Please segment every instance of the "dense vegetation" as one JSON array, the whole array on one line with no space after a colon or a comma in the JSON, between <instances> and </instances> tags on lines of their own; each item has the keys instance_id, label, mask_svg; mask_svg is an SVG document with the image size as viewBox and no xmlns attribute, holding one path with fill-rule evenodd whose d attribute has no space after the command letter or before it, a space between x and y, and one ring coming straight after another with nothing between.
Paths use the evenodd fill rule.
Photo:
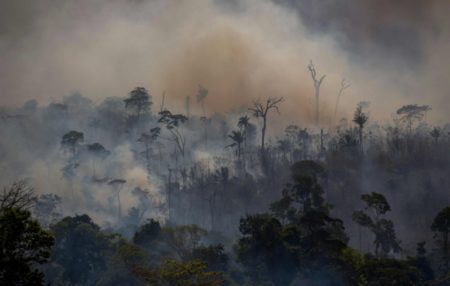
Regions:
<instances>
[{"instance_id":1,"label":"dense vegetation","mask_svg":"<svg viewBox=\"0 0 450 286\"><path fill-rule=\"evenodd\" d=\"M392 122L381 125L370 118L368 103L359 103L351 121L344 119L330 127L319 128L320 113L316 113L316 125L308 128L295 125L286 126L283 132L271 130L271 120L282 110L283 98L268 98L229 114L205 114L209 91L200 86L196 97L203 116L192 115L188 97L185 112L178 113L163 104L156 108L148 91L142 87L134 88L126 98L108 98L97 105L77 93L41 108L34 99L17 109L1 108L0 150L4 187L0 197L0 285L7 285L204 285L450 285L450 255L449 251L450 210L448 197L450 156L447 151L450 146L449 126L428 126L424 116L431 110L428 106L408 105L399 108Z\"/></svg>"}]
</instances>

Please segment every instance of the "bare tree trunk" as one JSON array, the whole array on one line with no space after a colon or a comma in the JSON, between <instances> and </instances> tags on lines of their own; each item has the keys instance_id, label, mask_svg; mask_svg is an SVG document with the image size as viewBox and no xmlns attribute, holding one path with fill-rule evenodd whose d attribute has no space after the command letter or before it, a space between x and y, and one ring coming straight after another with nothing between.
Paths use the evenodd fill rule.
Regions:
<instances>
[{"instance_id":1,"label":"bare tree trunk","mask_svg":"<svg viewBox=\"0 0 450 286\"><path fill-rule=\"evenodd\" d=\"M266 126L267 122L266 121L266 116L264 116L263 119L262 135L261 140L261 150L263 154L265 150L265 140Z\"/></svg>"}]
</instances>

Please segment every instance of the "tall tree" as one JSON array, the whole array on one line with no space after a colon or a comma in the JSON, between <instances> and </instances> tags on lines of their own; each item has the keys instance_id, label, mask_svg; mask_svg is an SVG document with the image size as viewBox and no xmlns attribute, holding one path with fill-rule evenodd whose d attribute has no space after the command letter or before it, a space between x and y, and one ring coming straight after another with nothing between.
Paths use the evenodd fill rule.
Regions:
<instances>
[{"instance_id":1,"label":"tall tree","mask_svg":"<svg viewBox=\"0 0 450 286\"><path fill-rule=\"evenodd\" d=\"M349 88L350 86L350 84L347 84L345 81L345 79L342 79L341 83L341 87L340 88L337 96L335 108L334 113L334 120L335 120L337 115L338 107L340 100L341 97L345 89Z\"/></svg>"},{"instance_id":2,"label":"tall tree","mask_svg":"<svg viewBox=\"0 0 450 286\"><path fill-rule=\"evenodd\" d=\"M371 193L362 195L361 198L366 204L366 209L370 209L374 214L373 218L363 211L355 211L353 214L353 220L363 227L367 227L374 233L375 237L374 243L375 247L375 255L377 258L381 257L385 257L391 252L398 253L401 251L400 242L396 237L394 226L392 221L382 217L391 210L390 206L385 197L381 194L373 192Z\"/></svg>"},{"instance_id":3,"label":"tall tree","mask_svg":"<svg viewBox=\"0 0 450 286\"><path fill-rule=\"evenodd\" d=\"M369 103L367 102L360 102L358 104L354 114L353 121L353 122L357 124L358 128L360 151L362 153L364 152L363 141L363 129L369 118L367 114L362 110L367 107Z\"/></svg>"},{"instance_id":4,"label":"tall tree","mask_svg":"<svg viewBox=\"0 0 450 286\"><path fill-rule=\"evenodd\" d=\"M206 117L206 114L204 104L205 100L208 95L208 90L202 86L200 84L198 87L197 97L196 95L197 103L201 104L202 111L204 116Z\"/></svg>"},{"instance_id":5,"label":"tall tree","mask_svg":"<svg viewBox=\"0 0 450 286\"><path fill-rule=\"evenodd\" d=\"M109 237L100 231L100 227L93 222L89 216L85 215L71 217L67 217L51 227L53 233L55 238L55 245L52 251L51 258L52 262L60 265L63 269L62 278L70 285L95 285L100 273L106 268L106 252L110 249L111 245Z\"/></svg>"},{"instance_id":6,"label":"tall tree","mask_svg":"<svg viewBox=\"0 0 450 286\"><path fill-rule=\"evenodd\" d=\"M61 147L66 150L68 150L71 154L73 159L76 155L79 147L84 140L84 133L73 130L63 135L61 142Z\"/></svg>"},{"instance_id":7,"label":"tall tree","mask_svg":"<svg viewBox=\"0 0 450 286\"><path fill-rule=\"evenodd\" d=\"M149 133L142 133L140 137L137 141L142 144L143 144L144 148L144 154L146 162L146 166L148 175L150 175L151 150L152 146L156 141L159 137L161 131L161 127L155 127L151 129L150 129Z\"/></svg>"},{"instance_id":8,"label":"tall tree","mask_svg":"<svg viewBox=\"0 0 450 286\"><path fill-rule=\"evenodd\" d=\"M131 111L136 118L137 124L140 124L140 120L142 115L150 111L152 103L151 96L147 90L143 87L137 87L129 93L129 97L124 100L125 106L126 109Z\"/></svg>"},{"instance_id":9,"label":"tall tree","mask_svg":"<svg viewBox=\"0 0 450 286\"><path fill-rule=\"evenodd\" d=\"M279 111L278 104L284 101L283 97L268 97L265 102L266 103L262 103L259 101L255 101L252 108L249 108L250 111L252 111L254 116L258 118L262 118L263 124L262 123L261 136L261 151L263 155L265 151L265 140L267 125L268 113L269 115L270 110L274 109L275 110L279 113Z\"/></svg>"},{"instance_id":10,"label":"tall tree","mask_svg":"<svg viewBox=\"0 0 450 286\"><path fill-rule=\"evenodd\" d=\"M431 110L431 109L428 105L424 105L420 106L416 104L412 104L414 105L406 105L398 109L396 113L400 116L400 120L406 123L408 128L408 132L411 133L412 131L412 126L414 122L414 121L418 121L422 120L425 115L426 112Z\"/></svg>"},{"instance_id":11,"label":"tall tree","mask_svg":"<svg viewBox=\"0 0 450 286\"><path fill-rule=\"evenodd\" d=\"M121 206L120 193L123 187L126 182L126 180L122 179L114 179L110 181L109 180L108 185L112 187L116 194L118 209L118 219L120 220L122 216Z\"/></svg>"},{"instance_id":12,"label":"tall tree","mask_svg":"<svg viewBox=\"0 0 450 286\"><path fill-rule=\"evenodd\" d=\"M107 157L111 154L111 152L105 148L102 144L98 143L94 143L86 146L87 147L87 151L91 154L92 158L93 175L95 178L95 167L96 159L104 160Z\"/></svg>"},{"instance_id":13,"label":"tall tree","mask_svg":"<svg viewBox=\"0 0 450 286\"><path fill-rule=\"evenodd\" d=\"M317 77L317 73L312 61L309 62L308 69L309 71L314 84L315 104L315 122L316 126L319 126L320 120L320 111L319 102L320 92L320 88L324 79L325 79L326 75L322 75L319 80Z\"/></svg>"},{"instance_id":14,"label":"tall tree","mask_svg":"<svg viewBox=\"0 0 450 286\"><path fill-rule=\"evenodd\" d=\"M44 285L44 274L36 266L47 262L53 242L53 238L50 232L43 229L37 221L31 218L31 213L27 210L32 207L35 202L35 196L32 188L28 187L25 181L18 181L3 190L0 194L0 285Z\"/></svg>"},{"instance_id":15,"label":"tall tree","mask_svg":"<svg viewBox=\"0 0 450 286\"><path fill-rule=\"evenodd\" d=\"M169 132L171 134L171 138L168 139L175 143L177 149L182 156L184 161L186 142L186 138L183 133L181 129L181 124L185 123L188 119L187 117L181 114L173 114L168 110L164 110L159 113L160 117L158 122L164 124L166 128Z\"/></svg>"},{"instance_id":16,"label":"tall tree","mask_svg":"<svg viewBox=\"0 0 450 286\"><path fill-rule=\"evenodd\" d=\"M40 264L47 262L53 242L53 238L51 233L41 228L38 222L31 218L31 213L27 210L16 208L0 209L0 285L44 285L44 274L36 268Z\"/></svg>"},{"instance_id":17,"label":"tall tree","mask_svg":"<svg viewBox=\"0 0 450 286\"><path fill-rule=\"evenodd\" d=\"M233 142L232 144L225 146L228 147L236 147L236 155L239 163L241 160L241 146L245 139L243 138L245 138L241 132L242 131L231 131L233 132L229 135L228 136Z\"/></svg>"}]
</instances>

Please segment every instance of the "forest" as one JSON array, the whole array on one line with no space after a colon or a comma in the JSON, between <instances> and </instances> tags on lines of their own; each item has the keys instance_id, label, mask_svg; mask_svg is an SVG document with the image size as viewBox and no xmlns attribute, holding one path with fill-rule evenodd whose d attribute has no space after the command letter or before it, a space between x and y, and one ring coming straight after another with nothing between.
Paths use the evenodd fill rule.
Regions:
<instances>
[{"instance_id":1,"label":"forest","mask_svg":"<svg viewBox=\"0 0 450 286\"><path fill-rule=\"evenodd\" d=\"M131 286L450 286L450 56L450 2L438 0L341 0L98 0L94 1L52 0L0 0L0 285Z\"/></svg>"},{"instance_id":2,"label":"forest","mask_svg":"<svg viewBox=\"0 0 450 286\"><path fill-rule=\"evenodd\" d=\"M1 285L185 285L449 285L449 251L450 213L446 191L450 185L449 168L450 126L429 126L424 119L432 107L412 104L399 107L392 122L383 126L371 122L369 102L361 102L356 107L352 118L340 120L332 129L289 125L277 136L269 136L268 122L282 112L283 97L267 97L238 112L207 116L190 114L190 98L186 98L185 114L171 112L168 106L154 106L149 90L138 86L122 98L107 98L97 105L78 92L42 107L36 100L29 100L21 108L2 108L2 162L22 174L40 174L40 178L24 176L4 186L0 197ZM209 91L200 85L195 97L196 105L202 107L208 103ZM313 83L316 79L315 66L308 66ZM46 186L45 192L35 193L34 186ZM316 126L320 124L320 112L315 114Z\"/></svg>"}]
</instances>

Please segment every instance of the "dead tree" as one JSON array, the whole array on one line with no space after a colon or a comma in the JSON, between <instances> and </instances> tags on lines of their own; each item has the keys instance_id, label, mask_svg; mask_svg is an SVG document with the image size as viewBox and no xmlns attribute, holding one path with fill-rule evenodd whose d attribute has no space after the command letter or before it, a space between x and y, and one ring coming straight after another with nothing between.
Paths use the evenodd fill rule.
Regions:
<instances>
[{"instance_id":1,"label":"dead tree","mask_svg":"<svg viewBox=\"0 0 450 286\"><path fill-rule=\"evenodd\" d=\"M337 113L339 103L341 95L342 95L344 90L350 87L350 84L347 84L345 81L345 79L342 79L341 83L341 87L338 93L336 103L334 112L334 116L333 120L335 120Z\"/></svg>"},{"instance_id":2,"label":"dead tree","mask_svg":"<svg viewBox=\"0 0 450 286\"><path fill-rule=\"evenodd\" d=\"M32 207L36 201L36 197L34 193L34 189L28 186L26 180L19 180L14 182L8 187L4 187L2 191L0 191L0 212L4 211L4 210L16 208L21 209L28 209Z\"/></svg>"},{"instance_id":3,"label":"dead tree","mask_svg":"<svg viewBox=\"0 0 450 286\"><path fill-rule=\"evenodd\" d=\"M120 220L122 216L121 203L120 196L120 192L126 182L126 180L122 179L114 179L109 182L108 183L109 187L110 185L114 191L117 199L118 209L118 219Z\"/></svg>"},{"instance_id":4,"label":"dead tree","mask_svg":"<svg viewBox=\"0 0 450 286\"><path fill-rule=\"evenodd\" d=\"M255 101L253 104L253 108L249 108L250 111L252 111L254 116L258 118L262 118L263 122L261 133L261 152L264 153L265 149L265 137L267 125L267 118L268 114L271 109L275 109L279 114L278 104L284 100L283 97L275 98L277 97L269 97L264 104L259 101Z\"/></svg>"},{"instance_id":5,"label":"dead tree","mask_svg":"<svg viewBox=\"0 0 450 286\"><path fill-rule=\"evenodd\" d=\"M316 126L319 126L320 115L319 112L319 106L320 88L322 83L326 76L327 75L322 75L319 80L318 78L317 80L317 74L314 66L312 62L311 60L309 66L308 64L308 69L311 75L312 81L313 79L315 94L315 122Z\"/></svg>"}]
</instances>

